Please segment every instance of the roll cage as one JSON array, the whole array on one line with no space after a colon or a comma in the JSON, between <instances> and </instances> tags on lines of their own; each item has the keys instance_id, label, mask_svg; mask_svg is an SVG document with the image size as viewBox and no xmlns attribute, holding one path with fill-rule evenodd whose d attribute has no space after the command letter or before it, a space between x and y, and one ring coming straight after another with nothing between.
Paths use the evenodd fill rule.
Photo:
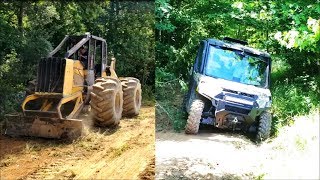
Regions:
<instances>
[{"instance_id":1,"label":"roll cage","mask_svg":"<svg viewBox=\"0 0 320 180\"><path fill-rule=\"evenodd\" d=\"M62 57L77 60L79 60L79 57L78 52L81 47L85 45L89 46L88 47L88 64L85 66L89 68L88 69L92 70L96 67L93 66L98 63L101 63L101 72L104 72L106 70L107 60L107 47L106 40L100 37L95 36L90 34L91 33L85 33L85 35L76 36L74 35L66 35L62 41L60 43L54 50L49 53L47 57ZM101 51L98 54L97 51ZM99 60L96 58L99 57Z\"/></svg>"}]
</instances>

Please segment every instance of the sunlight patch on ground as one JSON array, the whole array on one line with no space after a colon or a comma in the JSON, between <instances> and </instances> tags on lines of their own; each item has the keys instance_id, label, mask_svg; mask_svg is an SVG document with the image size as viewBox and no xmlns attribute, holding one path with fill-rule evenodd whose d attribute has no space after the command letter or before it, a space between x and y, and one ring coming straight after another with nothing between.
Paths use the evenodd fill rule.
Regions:
<instances>
[{"instance_id":1,"label":"sunlight patch on ground","mask_svg":"<svg viewBox=\"0 0 320 180\"><path fill-rule=\"evenodd\" d=\"M222 178L227 175L233 177L233 179L253 178L276 179L282 178L289 179L319 179L319 111L314 111L308 115L295 117L295 122L292 126L284 127L279 134L279 136L258 146L253 143L245 136L229 133L209 133L200 131L199 135L186 135L183 133L175 133L171 132L163 133L161 132L157 134L156 149L156 178Z\"/></svg>"}]
</instances>

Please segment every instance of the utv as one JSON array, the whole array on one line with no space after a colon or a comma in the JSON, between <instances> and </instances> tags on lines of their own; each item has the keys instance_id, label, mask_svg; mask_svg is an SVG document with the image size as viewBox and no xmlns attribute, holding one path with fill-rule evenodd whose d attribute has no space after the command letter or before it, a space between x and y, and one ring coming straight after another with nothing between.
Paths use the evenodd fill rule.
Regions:
<instances>
[{"instance_id":1,"label":"utv","mask_svg":"<svg viewBox=\"0 0 320 180\"><path fill-rule=\"evenodd\" d=\"M209 39L201 41L197 56L193 67L190 73L189 91L185 97L184 103L184 107L188 114L187 124L184 131L188 134L195 134L198 132L200 123L205 124L213 125L218 128L225 129L249 131L256 132L257 141L265 140L269 137L271 128L271 115L269 111L271 107L271 94L269 89L270 83L271 59L269 54L246 46L248 42L230 38L224 38L223 41L213 39Z\"/></svg>"}]
</instances>

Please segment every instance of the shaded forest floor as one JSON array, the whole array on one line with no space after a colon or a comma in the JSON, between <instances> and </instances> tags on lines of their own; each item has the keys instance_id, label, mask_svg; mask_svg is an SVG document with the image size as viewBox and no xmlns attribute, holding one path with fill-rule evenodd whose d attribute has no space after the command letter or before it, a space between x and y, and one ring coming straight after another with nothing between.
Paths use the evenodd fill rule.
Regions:
<instances>
[{"instance_id":1,"label":"shaded forest floor","mask_svg":"<svg viewBox=\"0 0 320 180\"><path fill-rule=\"evenodd\" d=\"M138 117L130 119L122 119L118 128L114 129L85 128L84 136L79 139L72 142L63 142L56 140L50 140L39 138L12 138L0 135L0 179L90 179L103 179L107 178L114 179L139 179L154 179L154 163L155 145L154 114L155 110L153 106L143 106ZM87 116L86 121L90 120Z\"/></svg>"},{"instance_id":2,"label":"shaded forest floor","mask_svg":"<svg viewBox=\"0 0 320 180\"><path fill-rule=\"evenodd\" d=\"M169 130L168 132L162 131L156 133L156 178L159 179L319 179L319 111L312 113L308 116L295 117L295 123L291 126L283 127L277 137L259 145L254 144L247 136L235 133L220 131L216 129L206 127L202 127L198 135L186 135L183 133L176 133Z\"/></svg>"}]
</instances>

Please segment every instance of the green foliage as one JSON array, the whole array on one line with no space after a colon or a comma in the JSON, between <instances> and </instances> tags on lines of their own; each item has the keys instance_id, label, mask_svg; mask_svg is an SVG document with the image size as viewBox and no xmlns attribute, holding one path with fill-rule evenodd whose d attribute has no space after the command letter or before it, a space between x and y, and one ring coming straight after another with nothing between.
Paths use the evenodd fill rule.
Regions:
<instances>
[{"instance_id":1,"label":"green foliage","mask_svg":"<svg viewBox=\"0 0 320 180\"><path fill-rule=\"evenodd\" d=\"M168 0L159 0L155 2L156 7L155 10L155 16L157 21L156 22L155 26L157 30L161 31L165 31L172 32L175 28L175 26L170 22L170 18L172 7L168 2Z\"/></svg>"},{"instance_id":2,"label":"green foliage","mask_svg":"<svg viewBox=\"0 0 320 180\"><path fill-rule=\"evenodd\" d=\"M23 96L23 94L19 93L23 88L23 84L22 86L21 80L17 79L17 74L20 74L19 69L15 67L19 67L22 65L21 60L17 58L17 54L13 49L12 52L8 54L5 55L2 60L3 63L0 66L0 82L1 86L0 91L0 100L1 98L0 106L1 104L0 113L0 117L6 112L12 112L19 107L19 103L21 103Z\"/></svg>"},{"instance_id":3,"label":"green foliage","mask_svg":"<svg viewBox=\"0 0 320 180\"><path fill-rule=\"evenodd\" d=\"M143 84L153 85L155 77L154 74L155 69L154 62L154 46L155 42L154 35L154 3L125 1L123 2L115 2L110 4L110 8L114 8L115 10L109 9L107 17L109 20L109 29L106 35L108 42L108 47L112 55L114 55L117 60L117 73L121 76L131 76L138 77Z\"/></svg>"},{"instance_id":4,"label":"green foliage","mask_svg":"<svg viewBox=\"0 0 320 180\"><path fill-rule=\"evenodd\" d=\"M172 126L175 131L180 131L185 128L186 119L186 115L184 111L183 111L181 107L183 99L183 94L185 93L184 89L185 84L182 79L176 77L171 73L165 72L163 68L156 68L156 92L155 96L156 100L156 115L157 119L156 130L170 129Z\"/></svg>"},{"instance_id":5,"label":"green foliage","mask_svg":"<svg viewBox=\"0 0 320 180\"><path fill-rule=\"evenodd\" d=\"M150 106L154 106L155 102L154 91L154 86L152 85L144 85L142 92L142 100L144 105Z\"/></svg>"},{"instance_id":6,"label":"green foliage","mask_svg":"<svg viewBox=\"0 0 320 180\"><path fill-rule=\"evenodd\" d=\"M287 125L293 122L293 116L307 114L313 109L319 107L319 103L320 95L311 90L307 91L304 90L304 84L300 84L296 83L294 84L290 84L286 82L279 83L274 85L272 89L273 102L272 103L273 122L272 126L274 135L278 133L280 126Z\"/></svg>"},{"instance_id":7,"label":"green foliage","mask_svg":"<svg viewBox=\"0 0 320 180\"><path fill-rule=\"evenodd\" d=\"M216 1L213 3L209 1L197 0L199 1L155 1L160 6L156 6L156 12L164 10L161 4L165 3L170 9L166 11L169 15L165 17L176 29L168 31L156 26L156 31L158 42L156 48L156 66L161 65L161 67L165 67L176 75L186 77L188 67L190 67L195 57L198 44L202 39L209 38L220 38L227 36L246 40L254 47L266 50L273 54L279 54L284 53L286 47L281 47L277 38L276 33L280 32L284 33L294 27L301 35L313 33L315 37L311 38L303 37L306 41L298 40L302 46L315 47L312 49L317 49L318 44L318 24L315 18L320 16L319 10L314 2L301 2L259 1ZM157 23L163 23L160 14L157 19ZM310 48L304 48L301 50L310 50ZM307 42L312 45L305 45Z\"/></svg>"}]
</instances>

